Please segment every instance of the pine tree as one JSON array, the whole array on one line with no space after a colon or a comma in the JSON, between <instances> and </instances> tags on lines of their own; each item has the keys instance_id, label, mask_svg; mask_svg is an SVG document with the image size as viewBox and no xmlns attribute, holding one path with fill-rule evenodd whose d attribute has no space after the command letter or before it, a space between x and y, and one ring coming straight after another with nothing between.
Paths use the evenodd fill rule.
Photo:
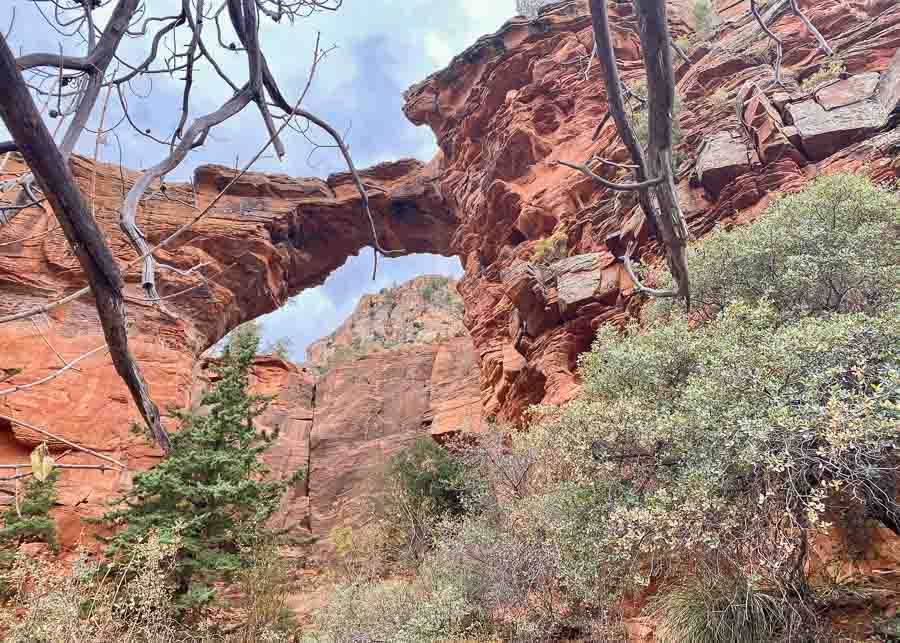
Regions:
<instances>
[{"instance_id":1,"label":"pine tree","mask_svg":"<svg viewBox=\"0 0 900 643\"><path fill-rule=\"evenodd\" d=\"M2 517L3 526L0 530L0 545L17 545L27 542L45 542L55 550L57 548L55 523L48 513L57 500L56 485L57 472L53 472L43 480L33 477L28 480L18 501L7 508Z\"/></svg>"},{"instance_id":2,"label":"pine tree","mask_svg":"<svg viewBox=\"0 0 900 643\"><path fill-rule=\"evenodd\" d=\"M260 459L277 437L277 433L267 434L255 430L254 421L264 411L268 400L248 393L250 367L260 341L255 334L238 334L228 345L220 362L213 367L216 373L214 384L202 399L204 413L174 412L180 423L180 430L173 435L171 454L153 469L136 474L132 487L117 501L118 507L104 516L104 521L120 531L106 540L107 555L125 564L151 533L156 533L163 542L175 541L179 550L172 580L182 605L187 608L200 606L212 600L215 594L208 584L239 570L247 561L240 544L275 534L264 525L277 509L287 487L303 476L300 470L290 480L278 481L268 479L269 469Z\"/></svg>"}]
</instances>

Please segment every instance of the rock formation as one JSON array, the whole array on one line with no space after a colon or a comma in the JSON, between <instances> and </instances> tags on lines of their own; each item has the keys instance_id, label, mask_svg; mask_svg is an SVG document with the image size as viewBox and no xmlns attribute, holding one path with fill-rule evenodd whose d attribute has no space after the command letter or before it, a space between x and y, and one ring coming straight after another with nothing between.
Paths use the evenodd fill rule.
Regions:
<instances>
[{"instance_id":1,"label":"rock formation","mask_svg":"<svg viewBox=\"0 0 900 643\"><path fill-rule=\"evenodd\" d=\"M638 301L617 257L627 247L620 241L637 238L646 263L652 262L656 252L631 195L613 193L556 161L582 162L595 152L615 162L628 159L611 122L591 139L607 110L597 65L587 68L593 40L587 1L579 0L545 7L537 20L514 19L455 58L447 68L407 90L405 112L414 123L431 127L439 142L440 191L461 221L451 244L467 270L459 288L465 302L466 320L481 360L482 399L487 416L516 423L531 402L559 403L571 398L578 389L576 359L590 344L598 324L625 322ZM749 2L716 2L723 19L710 42L695 42L676 72L681 103L678 188L691 233L698 238L716 225L750 220L764 211L773 193L796 191L817 174L842 171L865 172L877 181L897 177L900 9L896 2L873 0L848 4L833 0L799 2L836 52L845 72L815 88L801 84L829 63L786 0L768 2L764 18L784 44L784 87L772 86L772 55L768 42L749 12ZM625 83L640 88L643 75L636 24L629 3L611 3L612 37ZM674 3L670 18L675 34L690 33L678 16L689 16L688 3ZM543 249L560 238L562 253L548 261ZM607 179L624 179L616 168L606 168Z\"/></svg>"},{"instance_id":2,"label":"rock formation","mask_svg":"<svg viewBox=\"0 0 900 643\"><path fill-rule=\"evenodd\" d=\"M334 363L353 357L408 344L429 343L443 339L465 335L462 301L456 290L457 282L441 276L426 275L375 294L363 296L352 315L331 335L314 342L307 347L307 364L319 372L327 371Z\"/></svg>"},{"instance_id":3,"label":"rock formation","mask_svg":"<svg viewBox=\"0 0 900 643\"><path fill-rule=\"evenodd\" d=\"M371 233L348 175L335 175L326 181L248 174L241 178L203 220L159 255L161 266L158 277L162 302L146 302L137 270L126 274L132 349L144 369L152 396L161 409L191 404L194 364L203 351L240 323L276 309L292 295L323 282L327 275L371 242ZM61 540L69 545L79 538L83 517L97 515L134 470L152 466L161 452L130 430L136 416L126 389L103 351L86 358L48 383L0 397L0 414L38 427L126 464L127 472L73 470L61 478L59 516ZM49 212L33 207L0 229L0 317L60 298L85 285L74 258ZM376 166L361 173L372 190L370 203L381 244L406 251L448 253L456 221L436 190L432 167L410 160ZM38 381L105 342L91 299L87 296L31 319L0 325L1 390ZM206 166L197 170L193 184L156 185L142 204L138 220L152 245L169 235L212 200L235 173L225 168ZM72 167L86 194L92 195L96 216L122 266L135 256L116 222L124 187L134 180L134 175L76 158ZM0 420L0 465L27 462L31 449L46 438L18 423ZM72 450L62 461L67 464L97 464L97 458ZM57 458L69 449L62 442L49 441ZM0 492L10 499L15 485L8 481ZM296 377L286 365L281 383ZM22 168L11 162L8 173Z\"/></svg>"},{"instance_id":4,"label":"rock formation","mask_svg":"<svg viewBox=\"0 0 900 643\"><path fill-rule=\"evenodd\" d=\"M561 403L577 393L576 358L589 347L599 323L624 323L640 303L618 259L627 240L637 240L644 263L651 264L657 251L629 194L613 194L556 161L582 161L595 151L616 162L627 158L610 123L591 139L606 110L596 63L587 71L592 38L586 1L574 0L545 8L535 21L517 17L461 54L449 66L407 91L405 111L412 122L432 128L441 150L427 166L409 159L364 170L380 244L391 249L459 256L466 270L459 288L480 374L478 398L486 417L515 424L530 403ZM709 42L695 42L676 72L681 100L678 187L691 233L698 237L715 227L751 220L765 210L773 193L797 190L818 174L842 171L864 172L878 182L900 176L898 111L900 96L900 5L892 0L806 0L799 3L838 54L844 71L812 88L805 82L828 63L786 0L771 0L764 9L767 22L784 43L784 87L772 86L772 51L745 3L717 2L724 19ZM249 174L241 178L206 218L159 255L161 302L145 302L135 270L127 275L134 354L145 370L152 396L161 407L190 403L196 357L236 325L279 307L292 295L320 283L349 256L369 245L372 237L350 177L341 174L325 180ZM311 467L309 498L321 482L327 499L357 485L353 469L428 425L436 431L460 426L453 414L468 417L470 376L459 359L469 348L440 343L386 352L336 366L315 387L315 418L328 409L324 423L308 419L311 373L273 364L264 367L259 379L278 390L290 379L293 395L271 410L271 423L292 423L286 467L304 459L303 432L315 425L308 443L324 456ZM132 469L150 466L160 453L128 430L136 414L107 357L101 351L50 383L0 398L0 414L36 425L125 462ZM0 229L0 316L52 300L84 285L72 255L48 212L31 208ZM85 297L34 319L0 326L0 379L17 386L41 379L103 342L91 300ZM208 165L197 170L193 184L154 185L137 217L151 244L161 240L207 205L235 174L231 169ZM133 174L75 159L74 169L122 266L135 256L117 225L116 211ZM63 477L60 519L71 543L83 515L92 515L128 475L77 470ZM612 4L613 41L626 84L638 88L642 77L635 21L628 2ZM0 421L0 459L19 463L42 437L19 424ZM310 524L334 525L344 515L331 502L317 508L313 500ZM673 15L675 34L689 34L688 25ZM65 462L95 462L89 456L71 453ZM609 167L607 178L625 178ZM53 443L59 457L66 447Z\"/></svg>"}]
</instances>

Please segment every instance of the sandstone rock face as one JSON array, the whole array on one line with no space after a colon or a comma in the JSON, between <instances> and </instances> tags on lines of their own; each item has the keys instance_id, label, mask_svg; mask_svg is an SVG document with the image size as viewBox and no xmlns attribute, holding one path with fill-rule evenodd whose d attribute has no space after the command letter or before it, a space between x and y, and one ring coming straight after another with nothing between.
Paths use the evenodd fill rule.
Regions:
<instances>
[{"instance_id":1,"label":"sandstone rock face","mask_svg":"<svg viewBox=\"0 0 900 643\"><path fill-rule=\"evenodd\" d=\"M392 288L386 288L376 294L363 296L352 315L331 335L311 344L307 349L307 364L321 373L326 371L334 362L402 345L432 342L466 334L463 322L463 303L456 290L457 282L442 276L426 275Z\"/></svg>"},{"instance_id":2,"label":"sandstone rock face","mask_svg":"<svg viewBox=\"0 0 900 643\"><path fill-rule=\"evenodd\" d=\"M299 469L307 470L306 480L289 490L275 522L279 525L293 525L308 530L311 535L327 539L333 527L357 524L365 517L370 497L380 490L381 471L392 456L419 437L431 436L439 440L460 432L478 432L481 427L479 372L474 349L470 337L463 335L441 341L410 344L391 350L382 350L336 363L323 377L317 377L312 367L295 365L273 356L257 356L250 381L253 392L274 398L256 426L263 432L278 431L278 438L265 458L275 477L288 478ZM202 361L195 369L193 396L195 406L211 379L210 361ZM413 291L408 283L397 290Z\"/></svg>"},{"instance_id":3,"label":"sandstone rock face","mask_svg":"<svg viewBox=\"0 0 900 643\"><path fill-rule=\"evenodd\" d=\"M239 323L273 310L299 291L319 284L348 258L370 243L371 233L348 175L335 175L326 181L251 174L242 177L208 215L157 257L180 271L160 270L157 276L162 302L145 302L138 271L126 272L126 286L132 350L148 381L150 393L160 408L189 406L196 391L192 376L197 356ZM0 396L0 415L51 431L55 435L96 451L125 465L126 471L74 470L61 477L58 513L62 542L72 545L84 529L80 518L101 514L104 503L128 482L131 471L143 469L158 461L161 452L129 429L139 416L105 352L100 351L46 384ZM32 207L0 227L0 316L52 301L85 285L74 257L49 211ZM380 165L362 172L365 182L373 188L370 196L375 224L383 247L449 254L457 222L438 192L433 167L409 160ZM105 342L91 298L85 297L32 319L0 326L0 390L41 380ZM234 175L230 169L208 166L198 169L193 184L153 185L136 218L152 245L171 234L211 200ZM96 175L95 213L120 265L125 266L135 255L118 227L117 212L124 191L118 167L98 166L76 157L71 166L87 195ZM289 367L280 378L290 392L270 420L292 426L283 437L285 450L274 455L283 470L303 460L303 419L291 410L293 395L305 395ZM15 422L0 419L0 464L27 462L30 450L46 438ZM95 457L72 450L62 461L67 464L97 464ZM69 449L65 444L50 439L50 447L58 458ZM0 497L11 500L14 483L2 483ZM10 174L22 169L14 160L4 170ZM278 369L270 365L264 369L270 380ZM125 182L134 181L134 174L125 173Z\"/></svg>"},{"instance_id":4,"label":"sandstone rock face","mask_svg":"<svg viewBox=\"0 0 900 643\"><path fill-rule=\"evenodd\" d=\"M622 248L635 239L646 262L658 253L631 195L614 193L556 162L562 160L581 162L597 151L614 162L628 159L611 123L606 124L595 143L591 136L607 111L597 72L584 73L593 42L587 1L555 4L533 21L517 17L455 58L449 67L407 90L405 112L414 123L431 127L440 143L441 191L460 220L452 249L462 257L466 271L459 288L465 300L466 320L481 361L482 399L487 416L518 423L527 404L564 402L578 390L576 356L588 348L599 324L624 322L639 304L616 264L566 272L549 280L531 263L535 248L552 235L565 237L567 255L577 263L591 261L582 257L610 252L609 239ZM765 19L784 44L785 89L773 87L767 41L749 12L749 2L716 1L724 21L713 42L696 45L677 69L682 141L677 150L684 156L677 187L692 235L701 236L718 224L750 221L765 210L771 192L795 192L820 173L863 170L876 180L897 177L898 170L889 150L900 141L896 113L900 67L900 4L880 1L854 3L851 11L839 0L801 1L801 6L845 63L847 78L810 96L799 85L824 62L815 40L783 0L767 4ZM636 23L628 3L610 3L612 38L623 79L632 87L643 77ZM669 17L676 37L689 31L690 3L677 3ZM608 180L627 178L615 168L605 168Z\"/></svg>"},{"instance_id":5,"label":"sandstone rock face","mask_svg":"<svg viewBox=\"0 0 900 643\"><path fill-rule=\"evenodd\" d=\"M368 497L378 490L380 471L393 455L422 435L479 430L481 421L480 400L474 351L468 336L447 341L373 353L356 361L337 364L317 385L315 422L310 445L309 491L312 533L326 535L336 526L353 523L364 517Z\"/></svg>"},{"instance_id":6,"label":"sandstone rock face","mask_svg":"<svg viewBox=\"0 0 900 643\"><path fill-rule=\"evenodd\" d=\"M717 196L721 193L722 189L737 177L749 171L751 158L750 152L741 135L727 131L716 133L705 139L701 145L701 151L697 160L697 174L701 183L712 195Z\"/></svg>"},{"instance_id":7,"label":"sandstone rock face","mask_svg":"<svg viewBox=\"0 0 900 643\"><path fill-rule=\"evenodd\" d=\"M593 142L592 135L607 109L595 72L584 74L593 39L586 0L552 6L533 21L517 17L461 54L448 67L407 91L405 112L414 123L431 127L441 150L427 166L409 159L364 170L379 239L386 248L460 256L466 271L459 288L480 374L476 396L471 372L455 371L454 357L470 349L441 354L439 344L413 348L402 373L414 374L422 389L402 384L396 414L379 406L400 372L400 353L384 352L360 361L372 370L349 374L356 362L343 364L321 382L328 406L342 412L352 401L357 414L376 412L397 426L355 415L346 420L347 436L336 423L317 439L314 418L309 441L338 469L319 479L326 497L356 486L351 468L364 454L349 448L354 439L370 440L363 427L377 426L389 442L426 428L441 431L464 425L475 396L488 418L519 423L528 404L564 402L578 392L577 356L589 347L599 324L624 322L640 305L616 259L633 239L647 264L658 254L631 194L614 194L555 161L582 161L596 151L617 162L627 158L610 123ZM678 191L692 234L700 237L719 223L748 222L765 210L771 193L797 191L818 174L841 171L864 172L879 181L899 175L897 105L900 94L900 4L889 0L800 2L840 56L848 77L809 96L798 87L823 61L815 41L783 0L768 3L765 20L784 42L785 88L774 88L765 39L742 3L716 0L726 19L714 42L696 46L677 70L682 140ZM126 274L133 349L159 406L190 404L196 357L239 323L273 310L302 289L315 286L372 240L353 183L346 174L322 180L248 174L200 222L157 257L177 269L158 272L162 302L144 301L137 271ZM137 412L102 351L47 384L0 397L0 413L91 447L135 469L152 465L160 453L128 430ZM0 316L72 293L85 282L50 213L33 207L0 228ZM47 376L104 341L89 297L34 319L0 326L0 379L22 386ZM150 243L161 240L205 206L233 176L233 170L212 166L198 169L193 185L153 186L137 215ZM73 171L86 188L96 173L95 214L121 266L135 256L116 224L123 184L117 168L73 160ZM74 540L82 515L96 515L105 499L127 480L127 474L83 470L65 476L60 517ZM629 3L611 4L613 41L625 82L635 84L642 75L636 26ZM705 184L693 169L703 139L725 140L750 150L748 162L728 165L727 179ZM22 462L32 446L43 439L18 423L0 420L0 455L12 462ZM560 266L534 264L534 249L550 237L566 240ZM337 524L347 512L313 501L311 524ZM675 36L686 34L689 3L678 2L672 20ZM65 462L95 462L88 456L71 452ZM284 463L303 460L296 444ZM303 436L299 414L292 435ZM626 178L609 167L607 179ZM315 500L315 463L309 489ZM709 100L722 89L729 100ZM444 382L461 389L444 394Z\"/></svg>"}]
</instances>

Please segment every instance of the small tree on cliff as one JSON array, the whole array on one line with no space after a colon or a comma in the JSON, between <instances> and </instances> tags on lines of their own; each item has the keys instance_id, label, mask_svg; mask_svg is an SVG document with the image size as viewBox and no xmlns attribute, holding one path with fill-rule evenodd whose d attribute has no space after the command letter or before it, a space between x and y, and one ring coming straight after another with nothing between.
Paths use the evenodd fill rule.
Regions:
<instances>
[{"instance_id":1,"label":"small tree on cliff","mask_svg":"<svg viewBox=\"0 0 900 643\"><path fill-rule=\"evenodd\" d=\"M107 554L126 565L137 548L152 534L157 534L162 542L176 542L178 550L172 581L183 606L189 608L206 604L215 596L208 583L238 570L247 563L241 544L277 535L265 525L276 510L286 489L304 475L301 470L288 480L266 480L269 469L260 459L278 436L257 431L253 423L266 407L267 399L248 393L250 367L258 346L258 338L252 334L241 334L227 346L220 364L214 366L217 381L202 399L205 413L176 412L182 428L172 437L172 450L168 458L151 470L136 474L132 488L119 500L122 505L103 516L106 523L121 530L107 540Z\"/></svg>"}]
</instances>

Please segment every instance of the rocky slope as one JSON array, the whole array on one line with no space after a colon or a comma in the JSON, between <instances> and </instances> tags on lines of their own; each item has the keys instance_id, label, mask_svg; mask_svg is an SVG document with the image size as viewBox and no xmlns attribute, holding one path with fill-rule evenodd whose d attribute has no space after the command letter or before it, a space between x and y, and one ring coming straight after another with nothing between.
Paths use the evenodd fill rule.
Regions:
<instances>
[{"instance_id":1,"label":"rocky slope","mask_svg":"<svg viewBox=\"0 0 900 643\"><path fill-rule=\"evenodd\" d=\"M364 295L350 317L332 334L309 345L307 349L307 364L319 372L325 372L334 364L354 357L407 344L427 343L467 334L462 322L463 312L462 301L456 290L457 282L441 276L425 275L414 279L402 285L386 288L376 294Z\"/></svg>"}]
</instances>

